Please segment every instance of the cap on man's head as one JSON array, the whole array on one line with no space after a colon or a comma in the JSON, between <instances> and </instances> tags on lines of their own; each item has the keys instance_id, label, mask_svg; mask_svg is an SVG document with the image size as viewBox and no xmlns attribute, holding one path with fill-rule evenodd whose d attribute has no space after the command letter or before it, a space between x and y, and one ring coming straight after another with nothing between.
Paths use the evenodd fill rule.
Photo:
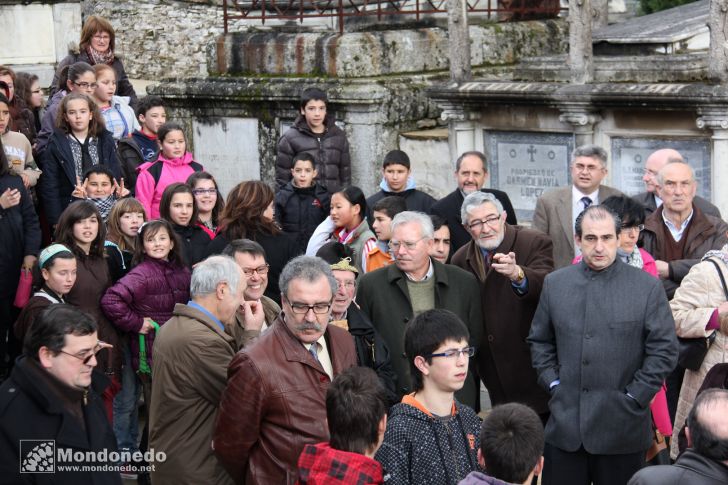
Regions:
<instances>
[{"instance_id":1,"label":"cap on man's head","mask_svg":"<svg viewBox=\"0 0 728 485\"><path fill-rule=\"evenodd\" d=\"M408 170L410 167L410 160L408 155L404 151L398 150L392 150L385 155L383 163L383 169L390 165L397 164L405 166Z\"/></svg>"}]
</instances>

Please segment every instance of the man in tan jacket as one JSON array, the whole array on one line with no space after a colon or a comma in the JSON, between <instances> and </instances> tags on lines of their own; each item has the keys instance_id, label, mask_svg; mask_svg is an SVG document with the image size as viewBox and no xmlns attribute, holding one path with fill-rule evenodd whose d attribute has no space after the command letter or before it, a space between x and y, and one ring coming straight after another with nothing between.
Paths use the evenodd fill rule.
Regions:
<instances>
[{"instance_id":1,"label":"man in tan jacket","mask_svg":"<svg viewBox=\"0 0 728 485\"><path fill-rule=\"evenodd\" d=\"M245 336L262 327L264 316L262 306L255 302L244 302L243 294L246 288L246 281L240 268L231 257L213 256L198 264L193 271L190 292L192 300L185 305L177 304L170 320L160 328L154 346L152 397L150 409L149 438L150 448L166 454L166 461L155 463L155 469L151 474L152 484L232 484L233 480L218 461L211 449L213 426L218 405L227 380L227 367L243 343L231 335ZM233 331L232 327L242 323L234 317L241 305L243 309L243 328Z\"/></svg>"}]
</instances>

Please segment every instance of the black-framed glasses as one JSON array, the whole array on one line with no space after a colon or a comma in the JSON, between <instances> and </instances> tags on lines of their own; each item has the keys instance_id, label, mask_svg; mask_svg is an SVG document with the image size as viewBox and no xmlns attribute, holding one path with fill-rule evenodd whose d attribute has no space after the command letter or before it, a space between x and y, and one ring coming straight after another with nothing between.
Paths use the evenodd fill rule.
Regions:
<instances>
[{"instance_id":1,"label":"black-framed glasses","mask_svg":"<svg viewBox=\"0 0 728 485\"><path fill-rule=\"evenodd\" d=\"M469 229L474 230L481 228L485 224L494 229L497 229L499 223L501 219L501 216L493 216L495 217L490 217L486 219L479 220L475 220L469 223L468 226Z\"/></svg>"},{"instance_id":2,"label":"black-framed glasses","mask_svg":"<svg viewBox=\"0 0 728 485\"><path fill-rule=\"evenodd\" d=\"M85 89L91 88L94 89L98 87L98 84L95 82L91 83L85 82L77 82L73 81L72 83L76 86L80 88Z\"/></svg>"},{"instance_id":3,"label":"black-framed glasses","mask_svg":"<svg viewBox=\"0 0 728 485\"><path fill-rule=\"evenodd\" d=\"M91 359L100 351L105 348L109 348L113 347L112 345L102 341L98 341L92 350L85 352L81 355L76 354L72 354L61 350L59 352L70 356L75 358L81 360L84 365L88 365Z\"/></svg>"},{"instance_id":4,"label":"black-framed glasses","mask_svg":"<svg viewBox=\"0 0 728 485\"><path fill-rule=\"evenodd\" d=\"M204 195L206 194L211 195L216 194L217 190L218 189L212 188L208 188L210 189L193 189L192 192L195 195Z\"/></svg>"},{"instance_id":5,"label":"black-framed glasses","mask_svg":"<svg viewBox=\"0 0 728 485\"><path fill-rule=\"evenodd\" d=\"M429 354L425 356L426 358L441 357L452 359L458 359L461 355L465 355L468 357L473 357L475 353L475 347L466 347L462 349L453 349L445 351L445 352Z\"/></svg>"},{"instance_id":6,"label":"black-framed glasses","mask_svg":"<svg viewBox=\"0 0 728 485\"><path fill-rule=\"evenodd\" d=\"M328 302L324 303L322 302L311 305L295 302L288 302L294 314L306 315L311 309L316 314L324 314L328 313L332 303Z\"/></svg>"},{"instance_id":7,"label":"black-framed glasses","mask_svg":"<svg viewBox=\"0 0 728 485\"><path fill-rule=\"evenodd\" d=\"M243 268L242 270L246 277L251 277L255 273L256 273L261 276L263 276L267 274L269 270L269 266L270 265L266 264L255 268Z\"/></svg>"}]
</instances>

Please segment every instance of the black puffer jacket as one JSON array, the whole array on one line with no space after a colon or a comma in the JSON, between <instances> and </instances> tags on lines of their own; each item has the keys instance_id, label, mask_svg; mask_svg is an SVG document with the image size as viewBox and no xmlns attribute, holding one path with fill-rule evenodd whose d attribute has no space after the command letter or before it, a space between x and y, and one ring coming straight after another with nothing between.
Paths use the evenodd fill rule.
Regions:
<instances>
[{"instance_id":1,"label":"black puffer jacket","mask_svg":"<svg viewBox=\"0 0 728 485\"><path fill-rule=\"evenodd\" d=\"M312 187L302 188L293 186L292 182L288 182L275 194L275 215L278 222L284 232L296 237L297 245L301 253L305 252L307 243L314 231L329 213L331 196L322 185L315 183Z\"/></svg>"},{"instance_id":2,"label":"black puffer jacket","mask_svg":"<svg viewBox=\"0 0 728 485\"><path fill-rule=\"evenodd\" d=\"M211 242L210 238L198 225L182 226L172 223L175 232L181 240L183 248L183 256L186 264L190 268L210 255L209 250L209 246Z\"/></svg>"},{"instance_id":3,"label":"black puffer jacket","mask_svg":"<svg viewBox=\"0 0 728 485\"><path fill-rule=\"evenodd\" d=\"M293 125L279 140L277 148L276 165L276 184L279 189L292 179L291 171L293 157L302 152L309 152L316 157L317 180L332 194L351 184L351 165L348 141L344 132L335 125L333 117L327 116L325 120L326 128L324 134L316 134L311 131L302 115L299 115Z\"/></svg>"}]
</instances>

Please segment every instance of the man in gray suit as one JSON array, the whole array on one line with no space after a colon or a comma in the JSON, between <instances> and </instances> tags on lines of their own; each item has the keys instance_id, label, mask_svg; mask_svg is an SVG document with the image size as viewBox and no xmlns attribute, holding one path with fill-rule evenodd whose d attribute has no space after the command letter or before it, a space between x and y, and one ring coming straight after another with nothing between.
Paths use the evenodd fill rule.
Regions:
<instances>
[{"instance_id":1,"label":"man in gray suit","mask_svg":"<svg viewBox=\"0 0 728 485\"><path fill-rule=\"evenodd\" d=\"M657 180L658 174L664 166L673 161L684 162L682 155L678 151L669 148L657 150L646 159L644 173L642 179L645 184L646 191L634 196L633 199L645 206L646 216L650 216L663 202L658 193L659 184ZM699 208L703 213L721 219L721 215L719 209L709 201L696 195L692 203Z\"/></svg>"},{"instance_id":2,"label":"man in gray suit","mask_svg":"<svg viewBox=\"0 0 728 485\"><path fill-rule=\"evenodd\" d=\"M574 224L577 217L585 208L593 204L598 204L609 196L622 194L618 190L600 184L607 174L607 152L602 148L595 145L583 145L575 149L572 155L571 170L572 186L553 189L545 193L538 199L532 224L534 228L546 233L551 237L554 247L554 261L556 269L570 265L575 256L579 254L574 244Z\"/></svg>"},{"instance_id":3,"label":"man in gray suit","mask_svg":"<svg viewBox=\"0 0 728 485\"><path fill-rule=\"evenodd\" d=\"M677 364L677 344L672 315L662 286L658 280L616 258L621 221L611 210L602 206L590 206L577 219L575 226L575 241L581 248L582 262L554 272L546 277L537 310L527 339L540 384L551 392L549 404L551 415L546 427L545 464L542 485L624 485L643 464L653 437L649 405L667 375Z\"/></svg>"}]
</instances>

